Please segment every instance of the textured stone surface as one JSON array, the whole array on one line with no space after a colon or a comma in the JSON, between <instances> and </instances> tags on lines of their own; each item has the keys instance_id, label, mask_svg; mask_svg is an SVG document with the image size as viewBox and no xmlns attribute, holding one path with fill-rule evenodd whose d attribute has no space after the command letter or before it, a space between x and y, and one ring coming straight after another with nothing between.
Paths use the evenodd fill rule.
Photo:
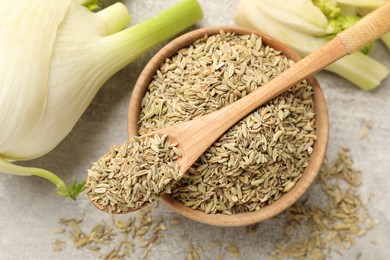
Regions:
<instances>
[{"instance_id":1,"label":"textured stone surface","mask_svg":"<svg viewBox=\"0 0 390 260\"><path fill-rule=\"evenodd\" d=\"M368 208L376 223L375 229L369 232L367 236L357 239L357 245L347 251L342 251L343 256L335 254L333 259L355 259L360 252L363 259L386 259L389 254L390 234L390 180L389 176L390 146L390 77L376 91L364 92L342 79L329 73L321 72L318 76L328 103L330 122L330 136L328 154L333 159L342 147L350 148L356 167L363 172L363 183L359 191L364 201L371 198ZM103 219L111 222L111 217L95 209L84 195L75 202L66 200L54 194L54 187L45 180L34 177L23 177L0 174L0 259L95 259L89 252L75 249L69 240L62 252L53 252L52 247L54 240L60 237L52 232L61 217L76 217L85 212L88 220L91 225ZM83 180L86 175L86 169L113 144L121 143L126 140L127 110L133 85L142 69L158 48L155 48L119 72L104 85L73 130L53 151L43 157L23 164L49 169L57 173L69 182L74 179ZM152 252L151 259L184 259L188 251L188 241L182 238L187 236L193 243L200 243L205 249L201 259L215 259L221 252L226 252L224 259L239 259L231 256L222 248L210 246L207 241L217 240L229 244L236 244L240 249L241 259L264 259L270 252L276 239L282 235L282 228L275 219L262 222L253 237L245 236L245 228L224 228L208 226L183 218L161 204L152 214L164 217L167 221L172 218L182 218L182 225L169 225L162 243L155 246ZM213 1L200 0L206 17L196 27L220 25L234 25L232 18L238 1L229 0ZM148 0L136 1L130 0L125 2L129 6L134 24L151 16L177 0ZM390 55L381 44L377 44L372 54L390 68ZM365 119L372 124L373 128L369 133L369 139L358 140ZM132 259L139 259L144 250L137 250ZM315 195L312 189L309 195Z\"/></svg>"}]
</instances>

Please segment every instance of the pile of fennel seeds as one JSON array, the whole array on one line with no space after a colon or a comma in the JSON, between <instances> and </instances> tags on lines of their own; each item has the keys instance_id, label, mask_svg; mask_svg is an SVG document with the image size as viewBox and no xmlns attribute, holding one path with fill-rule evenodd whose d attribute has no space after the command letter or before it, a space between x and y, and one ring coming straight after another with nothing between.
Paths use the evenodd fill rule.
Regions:
<instances>
[{"instance_id":1,"label":"pile of fennel seeds","mask_svg":"<svg viewBox=\"0 0 390 260\"><path fill-rule=\"evenodd\" d=\"M219 213L230 214L260 210L264 206L271 204L293 188L307 166L316 139L315 130L315 116L313 106L313 90L307 81L302 81L290 90L262 106L240 121L222 136L205 152L172 189L172 197L189 207L209 213ZM237 100L251 92L290 67L292 62L280 52L262 44L262 40L255 34L239 36L221 31L219 34L202 38L189 47L179 50L177 54L165 61L155 75L142 101L139 132L141 135L212 112Z\"/></svg>"},{"instance_id":2,"label":"pile of fennel seeds","mask_svg":"<svg viewBox=\"0 0 390 260\"><path fill-rule=\"evenodd\" d=\"M356 239L363 236L374 227L374 221L360 198L358 189L361 184L361 172L353 167L353 162L348 149L343 149L339 153L333 165L326 161L320 172L319 178L314 184L320 186L325 199L324 201L309 202L308 200L302 200L294 205L286 211L283 215L287 220L284 226L284 234L283 239L277 242L273 251L273 258L278 259L327 259L331 253L335 252L342 255L341 249L349 249L356 243Z\"/></svg>"},{"instance_id":3,"label":"pile of fennel seeds","mask_svg":"<svg viewBox=\"0 0 390 260\"><path fill-rule=\"evenodd\" d=\"M175 143L170 143L167 139L168 135L155 135L152 137L141 138L134 136L126 143L120 146L112 146L111 151L94 163L88 173L89 180L85 188L84 193L88 194L92 202L98 204L101 209L110 213L119 213L137 210L148 204L157 200L160 193L171 193L173 183L179 179L182 175L175 161L182 155L180 151Z\"/></svg>"},{"instance_id":4,"label":"pile of fennel seeds","mask_svg":"<svg viewBox=\"0 0 390 260\"><path fill-rule=\"evenodd\" d=\"M151 207L146 210L141 210L127 217L112 217L112 222L99 221L88 230L85 226L85 215L78 218L60 219L59 226L53 229L53 232L57 233L58 238L54 242L53 251L65 251L67 246L69 246L69 238L65 236L70 236L72 241L71 244L76 248L82 250L86 250L99 259L113 259L120 260L131 259L137 253L142 250L141 258L148 258L154 246L160 242L164 236L163 233L167 228L162 217L154 217L151 213Z\"/></svg>"}]
</instances>

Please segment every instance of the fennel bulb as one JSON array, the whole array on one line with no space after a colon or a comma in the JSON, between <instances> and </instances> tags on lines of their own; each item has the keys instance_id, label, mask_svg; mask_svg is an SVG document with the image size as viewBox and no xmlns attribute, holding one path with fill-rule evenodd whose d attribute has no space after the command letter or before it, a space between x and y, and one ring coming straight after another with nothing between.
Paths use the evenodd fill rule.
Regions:
<instances>
[{"instance_id":1,"label":"fennel bulb","mask_svg":"<svg viewBox=\"0 0 390 260\"><path fill-rule=\"evenodd\" d=\"M27 176L34 175L48 179L56 185L59 194L74 198L83 186L73 183L69 189L57 175L43 169L17 166L12 161L33 159L41 156L52 150L71 130L104 82L119 70L150 49L189 27L202 18L202 10L196 0L184 0L156 16L148 20L123 30L131 19L126 8L122 3L117 3L96 13L90 11L76 1L70 0L20 0L17 5L13 0L0 0L0 154L0 172Z\"/></svg>"}]
</instances>

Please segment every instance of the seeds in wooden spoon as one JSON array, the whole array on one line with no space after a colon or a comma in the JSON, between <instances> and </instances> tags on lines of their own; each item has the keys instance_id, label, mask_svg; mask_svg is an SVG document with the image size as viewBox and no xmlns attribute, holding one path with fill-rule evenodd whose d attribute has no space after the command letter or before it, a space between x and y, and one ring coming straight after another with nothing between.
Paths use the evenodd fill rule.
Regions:
<instances>
[{"instance_id":1,"label":"seeds in wooden spoon","mask_svg":"<svg viewBox=\"0 0 390 260\"><path fill-rule=\"evenodd\" d=\"M179 179L182 175L175 161L181 156L181 151L177 148L177 144L173 144L167 141L167 135L155 135L151 137L144 138L134 137L128 142L120 146L112 146L111 151L94 163L88 173L89 180L85 189L85 193L89 195L92 201L104 210L113 213L126 212L136 210L156 200L161 193L171 193L173 183Z\"/></svg>"}]
</instances>

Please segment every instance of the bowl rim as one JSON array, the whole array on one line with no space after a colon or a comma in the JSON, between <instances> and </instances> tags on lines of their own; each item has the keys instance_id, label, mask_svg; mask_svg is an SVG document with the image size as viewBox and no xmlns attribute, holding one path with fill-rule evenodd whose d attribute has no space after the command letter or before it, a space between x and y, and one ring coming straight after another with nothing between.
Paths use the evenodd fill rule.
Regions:
<instances>
[{"instance_id":1,"label":"bowl rim","mask_svg":"<svg viewBox=\"0 0 390 260\"><path fill-rule=\"evenodd\" d=\"M306 191L311 185L317 176L321 168L327 149L329 133L327 105L320 84L314 76L306 78L312 86L314 93L313 97L314 103L316 133L317 138L314 143L313 152L311 156L307 167L293 189L289 192L284 194L275 202L256 211L239 213L229 215L221 213L209 214L199 210L195 210L186 206L180 202L165 194L160 197L164 204L178 213L186 217L199 222L215 226L233 227L240 226L244 226L260 222L270 218L282 212L294 204ZM218 34L222 30L225 32L233 32L239 35L249 34L253 33L261 37L263 44L268 45L277 50L281 50L284 55L293 60L297 61L301 59L299 55L285 44L269 36L257 31L240 27L230 26L217 26L213 27L205 27L190 31L176 38L168 43L155 54L146 65L139 76L135 84L131 95L128 113L128 136L130 137L138 134L139 125L138 125L141 108L141 102L146 92L151 79L157 70L167 57L173 56L178 50L189 45L188 42L192 42L205 36Z\"/></svg>"}]
</instances>

